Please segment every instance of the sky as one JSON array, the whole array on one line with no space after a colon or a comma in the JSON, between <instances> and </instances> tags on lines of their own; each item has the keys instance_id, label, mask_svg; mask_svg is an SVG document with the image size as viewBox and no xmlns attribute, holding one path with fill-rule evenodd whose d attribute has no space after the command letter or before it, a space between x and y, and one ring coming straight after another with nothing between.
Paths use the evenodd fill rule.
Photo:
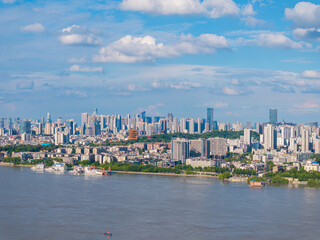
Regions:
<instances>
[{"instance_id":1,"label":"sky","mask_svg":"<svg viewBox=\"0 0 320 240\"><path fill-rule=\"evenodd\" d=\"M145 110L149 116L165 116L170 112L177 117L206 117L206 107L215 108L214 119L220 122L263 122L268 121L269 108L277 108L279 120L304 123L318 121L320 116L320 1L301 2L294 0L152 0L38 0L0 0L0 117L40 118L50 112L53 119L61 117L65 120L72 118L79 119L82 112L91 112L97 107L99 114L134 114Z\"/></svg>"}]
</instances>

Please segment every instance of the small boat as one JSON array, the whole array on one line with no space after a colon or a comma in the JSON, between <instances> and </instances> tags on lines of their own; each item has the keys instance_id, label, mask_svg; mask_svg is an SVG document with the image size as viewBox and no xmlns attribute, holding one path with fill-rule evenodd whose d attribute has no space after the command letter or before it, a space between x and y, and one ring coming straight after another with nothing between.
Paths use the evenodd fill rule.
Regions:
<instances>
[{"instance_id":1,"label":"small boat","mask_svg":"<svg viewBox=\"0 0 320 240\"><path fill-rule=\"evenodd\" d=\"M261 181L251 180L250 183L250 187L261 187L261 188L265 186L265 182Z\"/></svg>"},{"instance_id":2,"label":"small boat","mask_svg":"<svg viewBox=\"0 0 320 240\"><path fill-rule=\"evenodd\" d=\"M41 163L39 164L38 164L32 167L31 169L35 171L44 171L45 167L46 166L42 163Z\"/></svg>"},{"instance_id":3,"label":"small boat","mask_svg":"<svg viewBox=\"0 0 320 240\"><path fill-rule=\"evenodd\" d=\"M112 233L108 232L103 234L107 236L112 236Z\"/></svg>"}]
</instances>

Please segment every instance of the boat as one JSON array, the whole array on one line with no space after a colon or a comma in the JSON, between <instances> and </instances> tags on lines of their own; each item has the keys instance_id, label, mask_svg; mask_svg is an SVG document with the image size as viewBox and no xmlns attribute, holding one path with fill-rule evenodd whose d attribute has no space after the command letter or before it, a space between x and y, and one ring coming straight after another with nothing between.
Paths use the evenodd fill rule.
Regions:
<instances>
[{"instance_id":1,"label":"boat","mask_svg":"<svg viewBox=\"0 0 320 240\"><path fill-rule=\"evenodd\" d=\"M84 174L84 168L80 166L74 166L72 171L70 171L71 174L80 175L80 174Z\"/></svg>"},{"instance_id":2,"label":"boat","mask_svg":"<svg viewBox=\"0 0 320 240\"><path fill-rule=\"evenodd\" d=\"M101 167L89 166L88 166L84 168L84 174L89 175L106 175L105 169Z\"/></svg>"},{"instance_id":3,"label":"boat","mask_svg":"<svg viewBox=\"0 0 320 240\"><path fill-rule=\"evenodd\" d=\"M31 170L38 171L44 171L45 167L46 166L42 163L38 163L40 164L37 164L31 168Z\"/></svg>"},{"instance_id":4,"label":"boat","mask_svg":"<svg viewBox=\"0 0 320 240\"><path fill-rule=\"evenodd\" d=\"M44 169L47 171L50 172L65 172L67 169L66 165L63 163L56 163L52 166Z\"/></svg>"},{"instance_id":5,"label":"boat","mask_svg":"<svg viewBox=\"0 0 320 240\"><path fill-rule=\"evenodd\" d=\"M250 187L261 187L261 188L265 186L265 182L261 181L251 180L250 183Z\"/></svg>"}]
</instances>

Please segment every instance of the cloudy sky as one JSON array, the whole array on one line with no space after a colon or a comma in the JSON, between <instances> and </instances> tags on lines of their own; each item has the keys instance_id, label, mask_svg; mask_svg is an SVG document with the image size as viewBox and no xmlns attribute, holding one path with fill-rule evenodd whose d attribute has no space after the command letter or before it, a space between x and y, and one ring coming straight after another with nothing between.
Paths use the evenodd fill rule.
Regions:
<instances>
[{"instance_id":1,"label":"cloudy sky","mask_svg":"<svg viewBox=\"0 0 320 240\"><path fill-rule=\"evenodd\" d=\"M145 109L149 115L166 115L169 111L178 117L206 117L206 107L215 107L215 119L219 121L267 121L269 108L279 108L279 118L291 122L303 122L320 121L320 1L301 2L294 0L142 0L38 0L0 0L0 117L38 118L50 112L53 118L79 118L81 112L91 112L96 106L101 114L117 114L136 113Z\"/></svg>"}]
</instances>

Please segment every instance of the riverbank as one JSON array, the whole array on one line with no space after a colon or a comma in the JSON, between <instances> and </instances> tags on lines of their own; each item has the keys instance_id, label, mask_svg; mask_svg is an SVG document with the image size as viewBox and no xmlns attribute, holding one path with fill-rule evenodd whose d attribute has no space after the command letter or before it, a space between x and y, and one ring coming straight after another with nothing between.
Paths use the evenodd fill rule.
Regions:
<instances>
[{"instance_id":1,"label":"riverbank","mask_svg":"<svg viewBox=\"0 0 320 240\"><path fill-rule=\"evenodd\" d=\"M13 167L25 167L30 168L34 166L35 165L30 165L20 164L8 163L0 162L0 166Z\"/></svg>"},{"instance_id":2,"label":"riverbank","mask_svg":"<svg viewBox=\"0 0 320 240\"><path fill-rule=\"evenodd\" d=\"M217 176L216 175L202 174L185 174L167 173L163 173L145 172L141 172L123 171L113 171L119 174L131 174L148 175L166 176L170 176L187 177L198 177L213 178L217 178Z\"/></svg>"}]
</instances>

